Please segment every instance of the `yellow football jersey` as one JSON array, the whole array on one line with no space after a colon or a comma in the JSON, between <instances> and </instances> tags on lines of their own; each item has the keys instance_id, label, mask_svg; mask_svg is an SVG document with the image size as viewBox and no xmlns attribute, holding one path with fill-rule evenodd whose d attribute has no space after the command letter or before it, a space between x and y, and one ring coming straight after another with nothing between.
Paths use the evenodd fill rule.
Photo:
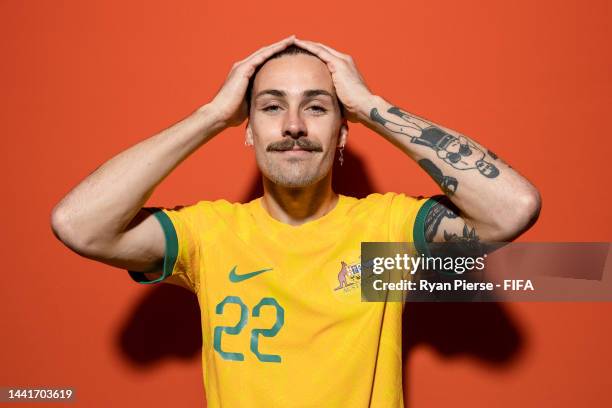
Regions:
<instances>
[{"instance_id":1,"label":"yellow football jersey","mask_svg":"<svg viewBox=\"0 0 612 408\"><path fill-rule=\"evenodd\" d=\"M154 212L166 235L166 253L163 276L149 282L143 273L130 272L130 276L139 283L174 282L187 287L197 294L201 312L203 380L209 407L403 407L401 334L403 302L362 302L360 287L361 270L360 253L362 242L414 242L417 249L424 246L424 219L434 200L393 193L375 194L362 199L340 195L336 206L324 216L298 226L291 226L272 218L262 205L261 197L245 204L224 201L203 201L191 206Z\"/></svg>"}]
</instances>

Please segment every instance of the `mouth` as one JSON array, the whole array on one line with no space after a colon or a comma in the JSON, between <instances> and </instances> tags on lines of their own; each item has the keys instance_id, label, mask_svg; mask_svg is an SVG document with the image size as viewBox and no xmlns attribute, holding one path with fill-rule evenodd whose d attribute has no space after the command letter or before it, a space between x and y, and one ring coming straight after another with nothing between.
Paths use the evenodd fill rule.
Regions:
<instances>
[{"instance_id":1,"label":"mouth","mask_svg":"<svg viewBox=\"0 0 612 408\"><path fill-rule=\"evenodd\" d=\"M296 145L292 149L286 150L284 151L300 151L311 152L314 150L309 149L305 149L300 147Z\"/></svg>"},{"instance_id":2,"label":"mouth","mask_svg":"<svg viewBox=\"0 0 612 408\"><path fill-rule=\"evenodd\" d=\"M318 151L315 149L303 148L297 145L296 145L289 149L288 149L271 150L272 153L291 154L304 153L314 153Z\"/></svg>"},{"instance_id":3,"label":"mouth","mask_svg":"<svg viewBox=\"0 0 612 408\"><path fill-rule=\"evenodd\" d=\"M297 146L292 149L285 150L281 151L277 151L277 153L279 153L283 155L292 156L308 156L316 152L309 150L303 149Z\"/></svg>"}]
</instances>

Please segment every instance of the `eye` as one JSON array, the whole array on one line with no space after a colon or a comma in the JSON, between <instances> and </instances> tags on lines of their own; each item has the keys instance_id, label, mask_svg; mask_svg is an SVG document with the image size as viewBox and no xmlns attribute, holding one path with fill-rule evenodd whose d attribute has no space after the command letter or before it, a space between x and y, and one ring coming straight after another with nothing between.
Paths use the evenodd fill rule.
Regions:
<instances>
[{"instance_id":1,"label":"eye","mask_svg":"<svg viewBox=\"0 0 612 408\"><path fill-rule=\"evenodd\" d=\"M280 106L278 105L269 105L265 107L262 110L266 112L277 112L280 108Z\"/></svg>"},{"instance_id":2,"label":"eye","mask_svg":"<svg viewBox=\"0 0 612 408\"><path fill-rule=\"evenodd\" d=\"M327 109L321 106L315 105L311 106L307 109L312 109L314 111L318 113L323 113L327 112Z\"/></svg>"}]
</instances>

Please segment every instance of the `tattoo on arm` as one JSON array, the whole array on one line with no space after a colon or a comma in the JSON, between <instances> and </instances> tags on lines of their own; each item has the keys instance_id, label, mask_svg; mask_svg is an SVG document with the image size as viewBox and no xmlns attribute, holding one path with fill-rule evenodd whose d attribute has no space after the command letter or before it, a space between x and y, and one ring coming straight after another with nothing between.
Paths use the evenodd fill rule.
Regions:
<instances>
[{"instance_id":1,"label":"tattoo on arm","mask_svg":"<svg viewBox=\"0 0 612 408\"><path fill-rule=\"evenodd\" d=\"M438 231L440 224L444 218L448 218L452 219L458 217L459 210L446 197L442 197L437 200L438 202L431 207L425 219L425 238L427 242L433 242L433 240Z\"/></svg>"},{"instance_id":2,"label":"tattoo on arm","mask_svg":"<svg viewBox=\"0 0 612 408\"><path fill-rule=\"evenodd\" d=\"M433 242L434 238L438 233L440 225L445 218L454 219L459 217L460 211L447 197L438 196L434 198L437 202L430 208L425 220L425 238L427 242ZM461 242L465 243L470 242L479 242L479 238L474 227L470 228L468 225L464 223L462 231L460 235L454 232L450 232L445 229L442 230L444 241L449 242Z\"/></svg>"},{"instance_id":3,"label":"tattoo on arm","mask_svg":"<svg viewBox=\"0 0 612 408\"><path fill-rule=\"evenodd\" d=\"M462 235L460 236L454 233L450 233L444 230L444 240L448 242L479 242L479 237L477 236L475 228L470 229L465 223L462 231Z\"/></svg>"},{"instance_id":4,"label":"tattoo on arm","mask_svg":"<svg viewBox=\"0 0 612 408\"><path fill-rule=\"evenodd\" d=\"M451 196L455 193L458 187L458 182L456 178L448 176L443 175L442 171L429 159L421 159L418 163L436 182L441 188L446 195Z\"/></svg>"},{"instance_id":5,"label":"tattoo on arm","mask_svg":"<svg viewBox=\"0 0 612 408\"><path fill-rule=\"evenodd\" d=\"M446 197L435 197L436 203L431 208L425 219L425 238L429 245L431 255L444 257L449 256L481 256L483 249L475 227L470 228L464 221L462 231L457 230L461 224L453 223L456 226L450 230L442 226L445 219L458 219L463 221L460 217L460 210ZM434 243L434 238L438 235L441 231L443 240L439 242Z\"/></svg>"},{"instance_id":6,"label":"tattoo on arm","mask_svg":"<svg viewBox=\"0 0 612 408\"><path fill-rule=\"evenodd\" d=\"M499 156L490 150L487 150L488 155L493 159L501 162L510 168L512 168L512 166L511 166L507 163L498 157Z\"/></svg>"},{"instance_id":7,"label":"tattoo on arm","mask_svg":"<svg viewBox=\"0 0 612 408\"><path fill-rule=\"evenodd\" d=\"M409 122L403 125L398 124L389 120L388 120L381 115L376 108L373 108L370 113L370 118L376 122L380 124L392 132L397 133L404 135L409 136L412 140L420 135L422 131L422 128L413 123Z\"/></svg>"},{"instance_id":8,"label":"tattoo on arm","mask_svg":"<svg viewBox=\"0 0 612 408\"><path fill-rule=\"evenodd\" d=\"M462 136L456 137L429 123L413 116L397 107L390 107L387 112L398 118L401 124L384 118L375 107L370 111L370 118L392 132L410 137L411 143L427 146L436 152L439 158L456 169L463 170L477 169L482 175L488 178L496 178L499 174L499 169L492 163L486 160L487 156L480 148L468 139ZM489 152L489 156L496 160L496 157Z\"/></svg>"}]
</instances>

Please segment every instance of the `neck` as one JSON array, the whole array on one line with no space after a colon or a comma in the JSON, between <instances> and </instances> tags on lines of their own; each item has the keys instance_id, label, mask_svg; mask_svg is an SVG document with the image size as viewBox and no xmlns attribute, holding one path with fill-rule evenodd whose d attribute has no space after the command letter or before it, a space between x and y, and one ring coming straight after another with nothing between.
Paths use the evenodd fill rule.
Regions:
<instances>
[{"instance_id":1,"label":"neck","mask_svg":"<svg viewBox=\"0 0 612 408\"><path fill-rule=\"evenodd\" d=\"M333 190L331 184L331 170L327 176L318 182L308 186L299 188L289 188L277 185L263 175L263 185L264 193L262 199L262 205L273 218L284 223L292 225L300 225L307 222L315 220L323 216L333 209L338 202L339 196Z\"/></svg>"}]
</instances>

